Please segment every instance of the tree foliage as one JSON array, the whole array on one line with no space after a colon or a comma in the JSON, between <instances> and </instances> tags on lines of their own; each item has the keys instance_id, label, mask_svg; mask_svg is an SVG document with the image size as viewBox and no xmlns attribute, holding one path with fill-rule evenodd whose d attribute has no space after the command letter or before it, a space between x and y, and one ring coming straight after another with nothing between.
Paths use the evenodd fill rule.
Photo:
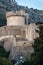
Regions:
<instances>
[{"instance_id":1,"label":"tree foliage","mask_svg":"<svg viewBox=\"0 0 43 65\"><path fill-rule=\"evenodd\" d=\"M9 60L4 57L0 57L0 65L12 65L12 64Z\"/></svg>"},{"instance_id":2,"label":"tree foliage","mask_svg":"<svg viewBox=\"0 0 43 65\"><path fill-rule=\"evenodd\" d=\"M7 23L6 22L6 18L5 14L0 14L0 27L6 25Z\"/></svg>"},{"instance_id":3,"label":"tree foliage","mask_svg":"<svg viewBox=\"0 0 43 65\"><path fill-rule=\"evenodd\" d=\"M32 45L34 49L34 53L32 55L31 61L32 59L32 65L43 65L43 25L40 25L39 27L40 31L38 31L39 33L39 38L35 39L34 44Z\"/></svg>"},{"instance_id":4,"label":"tree foliage","mask_svg":"<svg viewBox=\"0 0 43 65\"><path fill-rule=\"evenodd\" d=\"M6 51L2 45L1 44L0 42L0 65L12 65L12 63L8 60L9 54L11 52L6 52Z\"/></svg>"}]
</instances>

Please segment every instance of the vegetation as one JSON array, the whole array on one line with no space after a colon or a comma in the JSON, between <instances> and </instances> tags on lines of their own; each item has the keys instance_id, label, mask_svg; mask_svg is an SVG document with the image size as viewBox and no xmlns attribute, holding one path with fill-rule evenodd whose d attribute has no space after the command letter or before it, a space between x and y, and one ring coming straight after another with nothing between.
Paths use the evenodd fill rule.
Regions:
<instances>
[{"instance_id":1,"label":"vegetation","mask_svg":"<svg viewBox=\"0 0 43 65\"><path fill-rule=\"evenodd\" d=\"M30 59L28 58L24 61L25 62L21 64L24 65L43 65L43 26L41 24L39 27L40 31L36 30L39 34L39 38L35 39L34 44L32 44L32 46L34 49L34 53L31 54L31 58Z\"/></svg>"},{"instance_id":2,"label":"vegetation","mask_svg":"<svg viewBox=\"0 0 43 65\"><path fill-rule=\"evenodd\" d=\"M2 47L4 46L0 46L0 55L1 57L5 57L8 58L9 57L9 53L11 52L6 52L4 48Z\"/></svg>"},{"instance_id":3,"label":"vegetation","mask_svg":"<svg viewBox=\"0 0 43 65\"><path fill-rule=\"evenodd\" d=\"M4 14L0 14L0 27L6 25L6 16Z\"/></svg>"},{"instance_id":4,"label":"vegetation","mask_svg":"<svg viewBox=\"0 0 43 65\"><path fill-rule=\"evenodd\" d=\"M31 65L31 60L30 62L31 58L27 58L23 61L25 62L21 64L24 65Z\"/></svg>"},{"instance_id":5,"label":"vegetation","mask_svg":"<svg viewBox=\"0 0 43 65\"><path fill-rule=\"evenodd\" d=\"M0 57L0 65L12 65L10 61L4 57Z\"/></svg>"},{"instance_id":6,"label":"vegetation","mask_svg":"<svg viewBox=\"0 0 43 65\"><path fill-rule=\"evenodd\" d=\"M43 26L40 25L39 27L40 31L35 30L38 32L39 32L39 38L37 38L34 42L33 46L34 50L34 54L33 52L31 59L32 63L32 65L43 65Z\"/></svg>"},{"instance_id":7,"label":"vegetation","mask_svg":"<svg viewBox=\"0 0 43 65\"><path fill-rule=\"evenodd\" d=\"M9 54L11 52L6 52L6 51L2 45L1 44L0 42L0 65L12 65L12 63L8 60Z\"/></svg>"}]
</instances>

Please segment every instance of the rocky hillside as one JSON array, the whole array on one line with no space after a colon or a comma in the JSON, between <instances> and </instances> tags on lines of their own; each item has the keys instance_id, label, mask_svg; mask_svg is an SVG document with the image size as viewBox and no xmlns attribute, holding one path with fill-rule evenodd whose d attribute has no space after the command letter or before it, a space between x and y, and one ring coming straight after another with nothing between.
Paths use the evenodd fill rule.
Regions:
<instances>
[{"instance_id":1,"label":"rocky hillside","mask_svg":"<svg viewBox=\"0 0 43 65\"><path fill-rule=\"evenodd\" d=\"M25 10L25 13L26 11L29 15L29 17L28 21L31 22L36 22L34 23L39 22L43 22L43 10L39 10L31 8L26 7L28 6L24 7L26 6L21 6L16 3L15 0L13 1L15 2L11 2L11 0L5 0L7 1L3 0L0 0L0 26L6 25L6 22L5 13L9 11L14 11L14 12L18 10ZM4 20L3 21L3 19L4 19Z\"/></svg>"}]
</instances>

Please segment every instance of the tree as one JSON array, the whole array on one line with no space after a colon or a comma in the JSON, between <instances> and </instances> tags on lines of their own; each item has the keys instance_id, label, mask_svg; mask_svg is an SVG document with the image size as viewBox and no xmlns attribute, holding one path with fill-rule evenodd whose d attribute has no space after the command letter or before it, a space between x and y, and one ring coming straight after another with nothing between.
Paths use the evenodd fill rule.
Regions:
<instances>
[{"instance_id":1,"label":"tree","mask_svg":"<svg viewBox=\"0 0 43 65\"><path fill-rule=\"evenodd\" d=\"M11 52L6 52L5 48L4 50L3 43L5 42L0 42L0 65L12 65L12 63L8 60L9 54Z\"/></svg>"},{"instance_id":2,"label":"tree","mask_svg":"<svg viewBox=\"0 0 43 65\"><path fill-rule=\"evenodd\" d=\"M9 60L4 57L0 57L0 65L12 65L12 64Z\"/></svg>"},{"instance_id":3,"label":"tree","mask_svg":"<svg viewBox=\"0 0 43 65\"><path fill-rule=\"evenodd\" d=\"M5 50L3 46L2 46L4 42L0 42L0 57L4 57L8 58L10 53L10 51L8 52Z\"/></svg>"},{"instance_id":4,"label":"tree","mask_svg":"<svg viewBox=\"0 0 43 65\"><path fill-rule=\"evenodd\" d=\"M6 25L7 23L6 22L6 18L5 14L0 14L0 27Z\"/></svg>"},{"instance_id":5,"label":"tree","mask_svg":"<svg viewBox=\"0 0 43 65\"><path fill-rule=\"evenodd\" d=\"M30 56L33 57L31 59L32 61L32 65L43 65L43 25L40 25L39 27L40 31L35 30L38 32L39 32L39 38L35 39L34 44L32 45L34 49L34 53Z\"/></svg>"},{"instance_id":6,"label":"tree","mask_svg":"<svg viewBox=\"0 0 43 65\"><path fill-rule=\"evenodd\" d=\"M29 58L27 58L23 61L25 62L21 64L23 65L30 65L31 61L30 59L32 59L28 57Z\"/></svg>"}]
</instances>

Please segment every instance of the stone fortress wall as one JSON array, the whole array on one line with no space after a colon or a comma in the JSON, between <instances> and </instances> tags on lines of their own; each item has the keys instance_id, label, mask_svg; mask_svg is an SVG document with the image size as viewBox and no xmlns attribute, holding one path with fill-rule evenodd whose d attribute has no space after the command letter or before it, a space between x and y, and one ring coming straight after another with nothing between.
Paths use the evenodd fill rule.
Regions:
<instances>
[{"instance_id":1,"label":"stone fortress wall","mask_svg":"<svg viewBox=\"0 0 43 65\"><path fill-rule=\"evenodd\" d=\"M33 51L33 49L31 45L31 44L37 36L38 38L39 36L39 34L34 30L38 29L35 23L30 23L28 26L28 14L21 10L22 11L17 11L16 13L12 12L8 12L6 15L7 21L7 26L0 27L0 41L4 41L4 49L5 47L6 51L9 51L10 49L10 54L9 59L11 59L11 60L16 58L20 56L23 56L25 59L28 55L29 57ZM25 25L25 20L27 23L27 25ZM20 16L21 18L19 18ZM22 18L22 17L23 17L24 18Z\"/></svg>"},{"instance_id":2,"label":"stone fortress wall","mask_svg":"<svg viewBox=\"0 0 43 65\"><path fill-rule=\"evenodd\" d=\"M13 35L15 38L16 36L17 35L22 35L22 29L26 27L24 27L20 26L22 27L18 26L2 26L4 27L0 27L0 38L2 36Z\"/></svg>"},{"instance_id":3,"label":"stone fortress wall","mask_svg":"<svg viewBox=\"0 0 43 65\"><path fill-rule=\"evenodd\" d=\"M10 54L9 59L11 59L11 60L16 58L16 60L18 56L23 56L25 58L29 56L31 56L29 55L33 52L33 48L31 47L32 45L31 44L33 40L32 36L33 37L35 37L31 35L34 35L30 33L32 33L31 29L31 25L29 25L27 29L27 26L8 26L0 27L0 40L4 41L4 49L5 47L6 51L9 51L10 49ZM28 28L28 32L27 30ZM30 31L29 32L29 30L30 30ZM37 33L36 34L37 36ZM31 40L31 41L30 42L30 40Z\"/></svg>"},{"instance_id":4,"label":"stone fortress wall","mask_svg":"<svg viewBox=\"0 0 43 65\"><path fill-rule=\"evenodd\" d=\"M35 31L36 28L35 28L35 26L33 26L33 24L31 24L27 26L3 26L3 27L0 27L0 37L2 37L2 36L13 35L16 38L18 37L18 38L25 39L30 41L34 40L37 37L38 33L36 33L36 31ZM34 34L37 34L37 35ZM34 24L35 25L35 24Z\"/></svg>"}]
</instances>

